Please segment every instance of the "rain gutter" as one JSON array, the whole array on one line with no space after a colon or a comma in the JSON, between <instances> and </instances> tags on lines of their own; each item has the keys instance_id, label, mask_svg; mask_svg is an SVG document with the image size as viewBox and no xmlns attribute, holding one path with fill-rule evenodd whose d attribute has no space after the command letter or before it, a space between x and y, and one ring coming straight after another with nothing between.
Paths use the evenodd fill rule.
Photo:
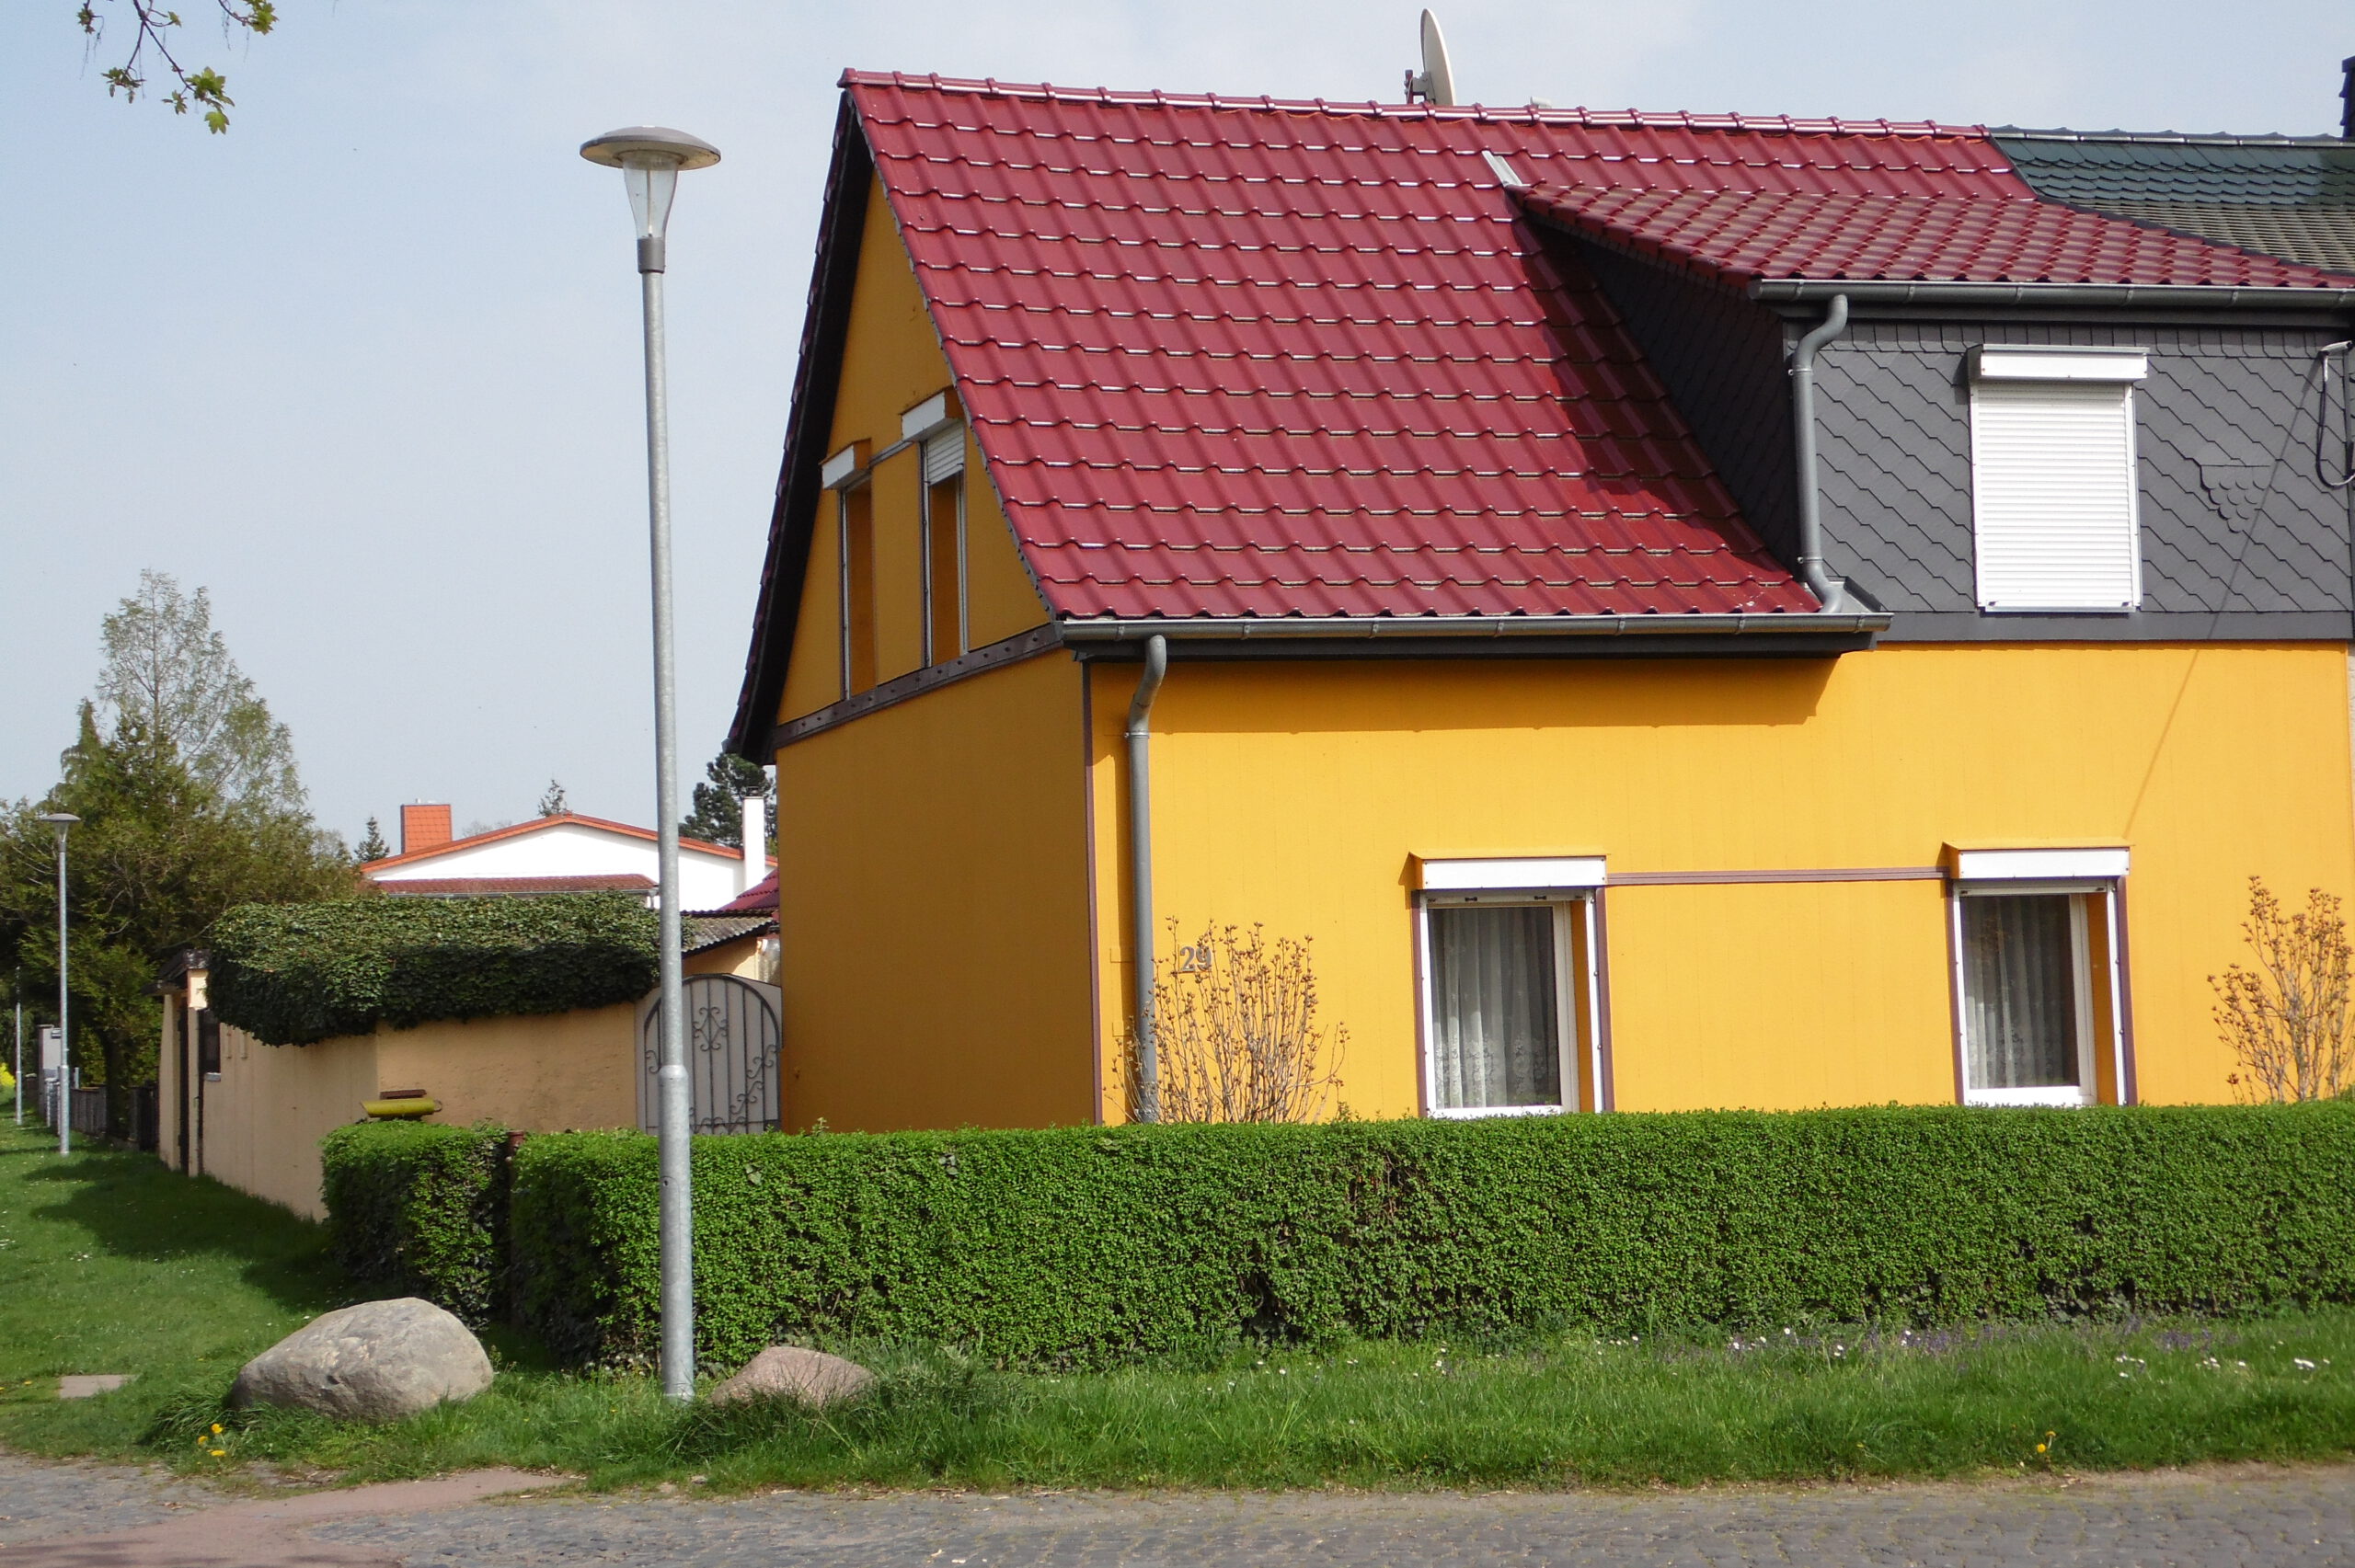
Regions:
<instances>
[{"instance_id":1,"label":"rain gutter","mask_svg":"<svg viewBox=\"0 0 2355 1568\"><path fill-rule=\"evenodd\" d=\"M1619 636L1738 635L1784 636L1828 632L1867 634L1887 630L1892 617L1887 612L1845 611L1837 612L1769 612L1439 616L1407 615L1148 618L1070 620L1057 625L1058 639L1065 645L1131 642L1140 638L1261 642L1432 639L1512 641L1553 639L1607 639Z\"/></svg>"},{"instance_id":2,"label":"rain gutter","mask_svg":"<svg viewBox=\"0 0 2355 1568\"><path fill-rule=\"evenodd\" d=\"M1793 351L1789 372L1792 387L1799 532L1798 566L1802 576L1823 611L1833 612L1844 601L1843 585L1830 577L1823 563L1814 392L1814 362L1819 350L1845 332L1849 316L1849 296L1844 292L1832 295L1824 321L1801 338Z\"/></svg>"},{"instance_id":3,"label":"rain gutter","mask_svg":"<svg viewBox=\"0 0 2355 1568\"><path fill-rule=\"evenodd\" d=\"M1143 672L1131 704L1124 734L1127 751L1132 908L1132 955L1137 1081L1135 1116L1141 1123L1159 1120L1158 1070L1155 1011L1155 947L1149 752L1151 710L1166 676L1168 646L1165 635L1156 631L1145 639Z\"/></svg>"},{"instance_id":4,"label":"rain gutter","mask_svg":"<svg viewBox=\"0 0 2355 1568\"><path fill-rule=\"evenodd\" d=\"M2355 309L2355 288L2280 287L2207 285L2143 285L1784 280L1752 281L1745 290L1750 298L1771 303L1828 302L1844 297L1858 305L2019 306L2199 309L2290 309L2338 311Z\"/></svg>"}]
</instances>

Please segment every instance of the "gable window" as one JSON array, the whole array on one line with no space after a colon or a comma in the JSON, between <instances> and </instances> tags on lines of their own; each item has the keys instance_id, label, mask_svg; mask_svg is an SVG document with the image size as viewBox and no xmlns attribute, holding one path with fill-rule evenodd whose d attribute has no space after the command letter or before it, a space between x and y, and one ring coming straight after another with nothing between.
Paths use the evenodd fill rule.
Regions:
<instances>
[{"instance_id":1,"label":"gable window","mask_svg":"<svg viewBox=\"0 0 2355 1568\"><path fill-rule=\"evenodd\" d=\"M1968 1104L2071 1105L2123 1102L2125 1072L2119 888L2126 865L2126 851L1965 851L1959 858L1951 904L1961 1096Z\"/></svg>"},{"instance_id":2,"label":"gable window","mask_svg":"<svg viewBox=\"0 0 2355 1568\"><path fill-rule=\"evenodd\" d=\"M1558 1113L1602 1105L1596 894L1602 879L1602 861L1581 857L1565 860L1425 861L1420 910L1426 1104L1431 1115L1442 1116Z\"/></svg>"},{"instance_id":3,"label":"gable window","mask_svg":"<svg viewBox=\"0 0 2355 1568\"><path fill-rule=\"evenodd\" d=\"M925 662L927 666L953 659L967 651L970 646L965 561L966 548L964 463L965 444L964 426L955 423L922 443L924 510L923 522Z\"/></svg>"},{"instance_id":4,"label":"gable window","mask_svg":"<svg viewBox=\"0 0 2355 1568\"><path fill-rule=\"evenodd\" d=\"M871 487L863 482L837 491L839 539L842 696L847 697L876 684L877 657L876 613L876 575Z\"/></svg>"},{"instance_id":5,"label":"gable window","mask_svg":"<svg viewBox=\"0 0 2355 1568\"><path fill-rule=\"evenodd\" d=\"M1977 603L1990 612L2126 612L2139 606L2141 582L2133 386L2147 375L2148 354L2141 349L1989 346L1970 354L1970 431Z\"/></svg>"}]
</instances>

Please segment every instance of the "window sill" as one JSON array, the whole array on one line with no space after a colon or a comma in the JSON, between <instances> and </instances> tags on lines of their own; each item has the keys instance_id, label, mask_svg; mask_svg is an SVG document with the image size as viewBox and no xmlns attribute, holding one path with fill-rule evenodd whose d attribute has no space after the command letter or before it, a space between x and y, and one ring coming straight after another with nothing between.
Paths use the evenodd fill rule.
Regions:
<instances>
[{"instance_id":1,"label":"window sill","mask_svg":"<svg viewBox=\"0 0 2355 1568\"><path fill-rule=\"evenodd\" d=\"M1573 1114L1569 1108L1557 1104L1547 1105L1432 1108L1427 1113L1432 1118L1464 1120L1540 1116L1558 1116Z\"/></svg>"},{"instance_id":2,"label":"window sill","mask_svg":"<svg viewBox=\"0 0 2355 1568\"><path fill-rule=\"evenodd\" d=\"M1972 1090L1966 1093L1966 1104L1977 1106L2034 1106L2076 1108L2091 1105L2094 1102L2092 1096L2079 1086L2061 1086L2002 1089Z\"/></svg>"}]
</instances>

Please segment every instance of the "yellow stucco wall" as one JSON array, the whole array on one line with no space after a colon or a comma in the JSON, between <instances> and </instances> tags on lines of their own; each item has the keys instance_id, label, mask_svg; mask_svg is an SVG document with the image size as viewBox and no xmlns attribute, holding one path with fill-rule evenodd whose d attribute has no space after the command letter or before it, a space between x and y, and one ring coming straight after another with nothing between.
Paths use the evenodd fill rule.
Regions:
<instances>
[{"instance_id":1,"label":"yellow stucco wall","mask_svg":"<svg viewBox=\"0 0 2355 1568\"><path fill-rule=\"evenodd\" d=\"M191 1163L197 1172L315 1219L321 1216L319 1140L332 1128L364 1119L363 1103L391 1090L422 1089L441 1104L434 1121L461 1126L486 1119L528 1132L636 1127L638 1006L625 1004L563 1013L431 1024L406 1031L380 1025L374 1036L331 1039L303 1047L272 1047L224 1024L220 1076L198 1084L202 1105L191 1117ZM159 1087L159 1157L177 1167L178 1093L175 1030L183 995L167 994ZM733 972L745 961L744 944L702 955L690 972ZM196 977L200 1006L204 977Z\"/></svg>"},{"instance_id":2,"label":"yellow stucco wall","mask_svg":"<svg viewBox=\"0 0 2355 1568\"><path fill-rule=\"evenodd\" d=\"M870 192L828 454L864 441L871 458L900 441L902 413L950 386L951 375L879 183ZM874 521L879 681L920 669L923 650L919 454L913 447L878 464L870 480ZM1047 617L969 430L966 455L967 613L971 645L979 647L1040 624ZM796 718L838 700L841 693L839 547L832 493L821 498L779 716Z\"/></svg>"},{"instance_id":3,"label":"yellow stucco wall","mask_svg":"<svg viewBox=\"0 0 2355 1568\"><path fill-rule=\"evenodd\" d=\"M271 1047L225 1024L221 1030L221 1074L202 1084L201 1142L194 1159L200 1173L311 1218L323 1218L319 1140L335 1127L362 1119L362 1104L378 1092L377 1041L368 1038L337 1039L303 1047Z\"/></svg>"},{"instance_id":4,"label":"yellow stucco wall","mask_svg":"<svg viewBox=\"0 0 2355 1568\"><path fill-rule=\"evenodd\" d=\"M1089 1121L1093 1109L1082 675L1069 659L1054 655L1000 668L920 695L784 749L777 755L783 1015L788 1125L804 1127L821 1118L835 1129L1059 1124Z\"/></svg>"},{"instance_id":5,"label":"yellow stucco wall","mask_svg":"<svg viewBox=\"0 0 2355 1568\"><path fill-rule=\"evenodd\" d=\"M1191 931L1211 918L1313 937L1326 1014L1351 1031L1345 1097L1357 1115L1406 1116L1419 1109L1409 855L1606 854L1613 872L1928 866L1945 843L2126 842L2133 854L2126 896L2140 1094L2146 1102L2230 1099L2205 977L2244 956L2238 929L2252 873L2292 897L2312 885L2345 895L2355 881L2346 654L2343 646L1890 646L1837 659L1189 664L1178 658L1154 714L1153 787L1157 907ZM1619 1108L1774 1107L1954 1096L1943 889L1917 882L1624 887L1606 892L1612 1038ZM1128 994L1120 729L1137 667L1098 666L1091 724L1100 1041L1117 1040Z\"/></svg>"},{"instance_id":6,"label":"yellow stucco wall","mask_svg":"<svg viewBox=\"0 0 2355 1568\"><path fill-rule=\"evenodd\" d=\"M422 1088L442 1105L434 1120L454 1126L489 1119L517 1130L541 1131L637 1127L637 1006L623 1004L553 1014L503 1017L431 1024L402 1031L380 1024L375 1040L381 1088Z\"/></svg>"}]
</instances>

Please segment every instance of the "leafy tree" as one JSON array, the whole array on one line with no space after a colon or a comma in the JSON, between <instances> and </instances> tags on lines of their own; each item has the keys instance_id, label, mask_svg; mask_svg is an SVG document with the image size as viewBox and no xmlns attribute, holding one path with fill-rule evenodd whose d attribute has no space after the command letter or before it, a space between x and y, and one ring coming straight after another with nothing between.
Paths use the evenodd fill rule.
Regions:
<instances>
[{"instance_id":1,"label":"leafy tree","mask_svg":"<svg viewBox=\"0 0 2355 1568\"><path fill-rule=\"evenodd\" d=\"M373 816L367 819L366 833L355 850L355 859L362 864L387 858L391 852L388 844L383 836L378 819Z\"/></svg>"},{"instance_id":2,"label":"leafy tree","mask_svg":"<svg viewBox=\"0 0 2355 1568\"><path fill-rule=\"evenodd\" d=\"M75 19L90 40L94 52L103 40L115 5L125 5L133 31L129 56L102 73L110 97L120 92L131 103L148 86L142 68L151 48L178 86L165 97L176 114L186 115L192 107L201 109L203 122L212 133L224 133L229 126L227 109L234 107L223 75L213 67L185 68L173 50L171 34L184 24L178 13L151 0L81 0ZM215 0L225 43L242 33L254 36L269 35L278 22L274 0Z\"/></svg>"},{"instance_id":3,"label":"leafy tree","mask_svg":"<svg viewBox=\"0 0 2355 1568\"><path fill-rule=\"evenodd\" d=\"M39 814L63 809L83 818L68 834L69 937L75 1054L86 1081L128 1086L152 1081L161 1013L150 991L159 958L177 947L201 944L213 920L234 904L327 898L358 891L341 840L318 829L306 809L287 738L211 629L203 594L185 600L169 578L144 573L140 591L106 620L107 665L97 699L80 704L77 743L64 755L63 776L43 798L0 806L0 955L14 955L28 1008L52 1018L55 988L54 836ZM121 1129L128 1097L115 1095L109 1107Z\"/></svg>"},{"instance_id":4,"label":"leafy tree","mask_svg":"<svg viewBox=\"0 0 2355 1568\"><path fill-rule=\"evenodd\" d=\"M288 728L274 719L212 624L209 592L201 588L189 597L170 575L144 569L137 591L102 622L104 661L97 691L100 722L116 735L175 755L198 781L233 802L300 811L304 802Z\"/></svg>"},{"instance_id":5,"label":"leafy tree","mask_svg":"<svg viewBox=\"0 0 2355 1568\"><path fill-rule=\"evenodd\" d=\"M569 814L569 808L564 786L553 777L539 804L538 813L543 818Z\"/></svg>"},{"instance_id":6,"label":"leafy tree","mask_svg":"<svg viewBox=\"0 0 2355 1568\"><path fill-rule=\"evenodd\" d=\"M773 844L775 833L775 800L774 785L764 768L724 750L706 765L706 782L694 785L691 812L681 823L681 834L729 847L741 848L741 820L739 801L747 796L761 795L766 803L766 833Z\"/></svg>"}]
</instances>

